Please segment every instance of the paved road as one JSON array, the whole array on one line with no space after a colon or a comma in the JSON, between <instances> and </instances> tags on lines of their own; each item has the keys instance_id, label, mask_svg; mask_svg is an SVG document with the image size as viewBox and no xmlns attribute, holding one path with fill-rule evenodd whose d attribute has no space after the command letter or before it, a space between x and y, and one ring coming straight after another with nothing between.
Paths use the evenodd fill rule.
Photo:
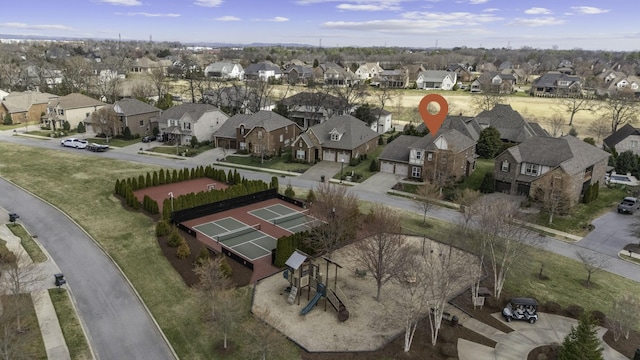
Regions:
<instances>
[{"instance_id":1,"label":"paved road","mask_svg":"<svg viewBox=\"0 0 640 360\"><path fill-rule=\"evenodd\" d=\"M173 355L148 313L135 295L132 288L109 258L104 253L78 226L56 209L0 178L0 207L19 214L20 220L32 234L37 235L39 240L65 275L74 296L80 316L87 330L90 341L98 359L174 359Z\"/></svg>"}]
</instances>

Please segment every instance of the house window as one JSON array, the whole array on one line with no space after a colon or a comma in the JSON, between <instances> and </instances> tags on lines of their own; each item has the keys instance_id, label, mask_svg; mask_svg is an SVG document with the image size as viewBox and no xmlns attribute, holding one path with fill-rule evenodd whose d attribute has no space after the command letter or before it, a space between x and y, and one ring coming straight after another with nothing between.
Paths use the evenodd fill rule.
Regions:
<instances>
[{"instance_id":1,"label":"house window","mask_svg":"<svg viewBox=\"0 0 640 360\"><path fill-rule=\"evenodd\" d=\"M280 138L279 136L280 142L283 142L283 134L280 134Z\"/></svg>"},{"instance_id":2,"label":"house window","mask_svg":"<svg viewBox=\"0 0 640 360\"><path fill-rule=\"evenodd\" d=\"M416 158L417 160L421 160L422 158L422 153L421 151L417 151L416 154Z\"/></svg>"},{"instance_id":3,"label":"house window","mask_svg":"<svg viewBox=\"0 0 640 360\"><path fill-rule=\"evenodd\" d=\"M334 132L334 133L331 134L331 141L339 141L340 137L339 138L339 134Z\"/></svg>"},{"instance_id":4,"label":"house window","mask_svg":"<svg viewBox=\"0 0 640 360\"><path fill-rule=\"evenodd\" d=\"M509 162L506 160L505 159L502 163L501 170L503 172L508 172L509 170Z\"/></svg>"},{"instance_id":5,"label":"house window","mask_svg":"<svg viewBox=\"0 0 640 360\"><path fill-rule=\"evenodd\" d=\"M432 161L433 159L433 153L428 153L427 155L427 159L428 161Z\"/></svg>"},{"instance_id":6,"label":"house window","mask_svg":"<svg viewBox=\"0 0 640 360\"><path fill-rule=\"evenodd\" d=\"M245 134L245 130L244 126L241 126L240 129L240 134L243 135Z\"/></svg>"},{"instance_id":7,"label":"house window","mask_svg":"<svg viewBox=\"0 0 640 360\"><path fill-rule=\"evenodd\" d=\"M64 115L64 109L59 109L59 115Z\"/></svg>"},{"instance_id":8,"label":"house window","mask_svg":"<svg viewBox=\"0 0 640 360\"><path fill-rule=\"evenodd\" d=\"M240 150L246 150L246 143L244 142L240 142L239 146Z\"/></svg>"},{"instance_id":9,"label":"house window","mask_svg":"<svg viewBox=\"0 0 640 360\"><path fill-rule=\"evenodd\" d=\"M412 169L412 177L415 178L421 178L421 172L422 168L417 166L413 166Z\"/></svg>"},{"instance_id":10,"label":"house window","mask_svg":"<svg viewBox=\"0 0 640 360\"><path fill-rule=\"evenodd\" d=\"M629 142L631 148L636 148L638 144L638 142L634 140L632 140L631 142L630 140L630 144Z\"/></svg>"},{"instance_id":11,"label":"house window","mask_svg":"<svg viewBox=\"0 0 640 360\"><path fill-rule=\"evenodd\" d=\"M526 164L525 169L525 174L531 176L538 176L539 174L539 165L535 164Z\"/></svg>"},{"instance_id":12,"label":"house window","mask_svg":"<svg viewBox=\"0 0 640 360\"><path fill-rule=\"evenodd\" d=\"M85 117L89 117L90 113L88 112L87 112Z\"/></svg>"},{"instance_id":13,"label":"house window","mask_svg":"<svg viewBox=\"0 0 640 360\"><path fill-rule=\"evenodd\" d=\"M297 150L296 153L296 159L300 160L304 160L305 158L305 151L303 150Z\"/></svg>"},{"instance_id":14,"label":"house window","mask_svg":"<svg viewBox=\"0 0 640 360\"><path fill-rule=\"evenodd\" d=\"M262 139L263 138L263 134L262 131L258 131L257 133L257 137L258 139Z\"/></svg>"},{"instance_id":15,"label":"house window","mask_svg":"<svg viewBox=\"0 0 640 360\"><path fill-rule=\"evenodd\" d=\"M285 133L288 133L288 126L286 126L285 129Z\"/></svg>"},{"instance_id":16,"label":"house window","mask_svg":"<svg viewBox=\"0 0 640 360\"><path fill-rule=\"evenodd\" d=\"M140 120L139 124L140 126L144 126L144 120Z\"/></svg>"}]
</instances>

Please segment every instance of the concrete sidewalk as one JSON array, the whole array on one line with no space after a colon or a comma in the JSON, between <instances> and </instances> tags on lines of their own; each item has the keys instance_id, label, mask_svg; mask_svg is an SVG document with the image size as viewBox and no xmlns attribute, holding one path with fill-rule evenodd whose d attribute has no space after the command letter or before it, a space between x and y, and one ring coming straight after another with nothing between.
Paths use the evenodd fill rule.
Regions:
<instances>
[{"instance_id":1,"label":"concrete sidewalk","mask_svg":"<svg viewBox=\"0 0 640 360\"><path fill-rule=\"evenodd\" d=\"M70 359L70 355L66 342L59 324L58 319L47 289L53 286L54 279L53 274L61 272L49 257L44 263L38 264L34 264L20 243L20 239L12 233L5 223L0 224L0 239L5 240L7 248L15 254L19 261L18 265L21 267L25 266L34 268L34 274L28 273L30 279L25 279L26 283L26 289L30 291L37 318L42 336L48 359ZM0 214L4 219L8 218L7 212L0 208Z\"/></svg>"}]
</instances>

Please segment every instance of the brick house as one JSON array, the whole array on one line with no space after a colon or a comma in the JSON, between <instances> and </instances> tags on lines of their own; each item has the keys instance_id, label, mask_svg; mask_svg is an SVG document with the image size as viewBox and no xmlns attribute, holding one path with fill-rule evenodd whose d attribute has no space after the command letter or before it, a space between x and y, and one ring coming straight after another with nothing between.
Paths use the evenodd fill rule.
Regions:
<instances>
[{"instance_id":1,"label":"brick house","mask_svg":"<svg viewBox=\"0 0 640 360\"><path fill-rule=\"evenodd\" d=\"M290 147L294 139L299 136L301 129L296 123L274 112L262 110L254 114L237 114L228 119L225 123L214 135L214 141L217 147L221 147L227 149L246 151L253 155L259 156L264 155L271 156L276 155L279 151L284 150Z\"/></svg>"},{"instance_id":2,"label":"brick house","mask_svg":"<svg viewBox=\"0 0 640 360\"><path fill-rule=\"evenodd\" d=\"M296 160L311 163L319 161L328 161L349 163L351 159L357 158L363 155L370 153L376 149L380 135L369 127L362 121L350 115L341 115L332 117L326 121L310 128L295 139L293 146L293 155Z\"/></svg>"},{"instance_id":3,"label":"brick house","mask_svg":"<svg viewBox=\"0 0 640 360\"><path fill-rule=\"evenodd\" d=\"M194 136L200 141L212 140L214 133L224 125L228 119L229 116L213 105L193 103L185 103L165 110L158 119L158 127L164 140L172 142L176 142L183 145L188 145Z\"/></svg>"},{"instance_id":4,"label":"brick house","mask_svg":"<svg viewBox=\"0 0 640 360\"><path fill-rule=\"evenodd\" d=\"M125 127L129 127L132 135L138 135L143 136L152 134L153 127L157 127L157 122L158 118L161 114L161 110L137 99L121 99L112 106L114 110L120 119L120 126L119 131L113 133L123 133Z\"/></svg>"},{"instance_id":5,"label":"brick house","mask_svg":"<svg viewBox=\"0 0 640 360\"><path fill-rule=\"evenodd\" d=\"M596 147L569 135L560 138L546 137L530 137L523 142L506 150L496 157L494 171L495 191L528 196L534 196L537 187L548 186L550 179L562 179L569 195L570 204L575 204L579 202L587 187L604 179L610 154Z\"/></svg>"},{"instance_id":6,"label":"brick house","mask_svg":"<svg viewBox=\"0 0 640 360\"><path fill-rule=\"evenodd\" d=\"M39 122L43 113L46 113L49 101L50 101L59 97L53 94L27 91L28 92L13 92L5 96L0 103L0 121L3 121L7 113L11 115L12 122L15 124L29 122Z\"/></svg>"}]
</instances>

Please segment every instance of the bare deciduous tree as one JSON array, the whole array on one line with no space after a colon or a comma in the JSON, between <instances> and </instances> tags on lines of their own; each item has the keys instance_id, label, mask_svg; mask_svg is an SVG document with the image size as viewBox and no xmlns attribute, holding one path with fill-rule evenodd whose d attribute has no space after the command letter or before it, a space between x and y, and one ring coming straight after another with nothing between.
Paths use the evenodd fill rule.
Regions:
<instances>
[{"instance_id":1,"label":"bare deciduous tree","mask_svg":"<svg viewBox=\"0 0 640 360\"><path fill-rule=\"evenodd\" d=\"M602 116L610 118L611 124L611 132L617 131L618 127L622 126L628 123L634 123L638 118L638 103L633 93L629 93L628 91L620 91L608 98L601 103L600 110Z\"/></svg>"},{"instance_id":2,"label":"bare deciduous tree","mask_svg":"<svg viewBox=\"0 0 640 360\"><path fill-rule=\"evenodd\" d=\"M614 341L619 341L620 336L624 336L628 341L631 330L636 328L640 321L640 300L635 296L628 294L623 294L613 301L611 310L606 318L613 331L614 337Z\"/></svg>"},{"instance_id":3,"label":"bare deciduous tree","mask_svg":"<svg viewBox=\"0 0 640 360\"><path fill-rule=\"evenodd\" d=\"M316 200L310 210L311 215L317 224L311 229L307 240L311 246L319 252L326 252L330 258L332 253L355 235L357 230L357 222L359 214L358 202L358 198L348 191L346 187L332 184L328 182L319 185L315 191L316 196Z\"/></svg>"},{"instance_id":4,"label":"bare deciduous tree","mask_svg":"<svg viewBox=\"0 0 640 360\"><path fill-rule=\"evenodd\" d=\"M197 266L194 270L200 281L197 287L201 292L203 299L209 310L208 318L216 319L216 295L220 292L230 289L232 285L231 279L229 279L229 276L222 271L223 262L225 258L222 255L208 260L204 264Z\"/></svg>"},{"instance_id":5,"label":"bare deciduous tree","mask_svg":"<svg viewBox=\"0 0 640 360\"><path fill-rule=\"evenodd\" d=\"M148 77L155 89L159 100L161 98L166 94L167 90L166 80L166 76L165 72L163 68L157 67L159 68L155 68L150 72Z\"/></svg>"},{"instance_id":6,"label":"bare deciduous tree","mask_svg":"<svg viewBox=\"0 0 640 360\"><path fill-rule=\"evenodd\" d=\"M564 120L559 114L555 113L551 117L546 119L546 123L550 129L550 133L552 137L557 137L562 134L564 124Z\"/></svg>"},{"instance_id":7,"label":"bare deciduous tree","mask_svg":"<svg viewBox=\"0 0 640 360\"><path fill-rule=\"evenodd\" d=\"M423 224L426 224L426 217L428 212L433 208L435 200L439 199L440 194L439 193L438 186L428 182L424 184L417 187L416 195L413 199L415 207L422 213L423 217Z\"/></svg>"},{"instance_id":8,"label":"bare deciduous tree","mask_svg":"<svg viewBox=\"0 0 640 360\"><path fill-rule=\"evenodd\" d=\"M501 91L500 86L492 85L490 81L483 81L481 84L482 92L480 93L473 94L472 101L473 107L479 112L492 110L497 104L503 104L507 103L507 99L505 94Z\"/></svg>"},{"instance_id":9,"label":"bare deciduous tree","mask_svg":"<svg viewBox=\"0 0 640 360\"><path fill-rule=\"evenodd\" d=\"M608 136L611 132L611 127L610 120L602 116L595 120L589 125L588 129L592 134L596 136L596 143Z\"/></svg>"},{"instance_id":10,"label":"bare deciduous tree","mask_svg":"<svg viewBox=\"0 0 640 360\"><path fill-rule=\"evenodd\" d=\"M584 268L587 273L587 277L585 285L588 287L591 283L591 279L592 275L606 268L610 265L609 260L601 255L594 253L588 253L585 251L577 251L576 255L582 263Z\"/></svg>"},{"instance_id":11,"label":"bare deciduous tree","mask_svg":"<svg viewBox=\"0 0 640 360\"><path fill-rule=\"evenodd\" d=\"M283 347L287 339L279 332L273 328L284 329L285 325L281 323L278 319L271 315L268 309L263 310L254 310L256 317L254 320L246 324L244 333L246 334L244 348L247 353L247 358L251 358L258 357L263 360L266 360L269 355L274 353Z\"/></svg>"},{"instance_id":12,"label":"bare deciduous tree","mask_svg":"<svg viewBox=\"0 0 640 360\"><path fill-rule=\"evenodd\" d=\"M460 211L463 217L465 225L469 225L476 213L477 209L474 205L481 195L479 191L466 188L456 194L455 198L455 202L460 205Z\"/></svg>"},{"instance_id":13,"label":"bare deciduous tree","mask_svg":"<svg viewBox=\"0 0 640 360\"><path fill-rule=\"evenodd\" d=\"M386 283L399 274L404 272L405 261L409 250L406 244L404 237L401 233L401 220L395 211L383 205L376 205L371 210L365 221L365 230L369 236L355 244L353 250L357 263L371 273L376 282L377 287L376 300L380 301L381 288Z\"/></svg>"},{"instance_id":14,"label":"bare deciduous tree","mask_svg":"<svg viewBox=\"0 0 640 360\"><path fill-rule=\"evenodd\" d=\"M580 96L576 97L569 97L560 99L560 108L565 112L570 114L569 125L572 126L574 118L577 113L581 111L593 111L594 106L593 101L585 97Z\"/></svg>"},{"instance_id":15,"label":"bare deciduous tree","mask_svg":"<svg viewBox=\"0 0 640 360\"><path fill-rule=\"evenodd\" d=\"M211 314L215 329L221 332L223 336L223 347L226 349L228 345L228 336L235 328L238 324L240 319L245 311L242 301L239 300L238 292L246 290L247 289L240 290L226 289L217 291L213 296L216 304L217 310L215 314Z\"/></svg>"},{"instance_id":16,"label":"bare deciduous tree","mask_svg":"<svg viewBox=\"0 0 640 360\"><path fill-rule=\"evenodd\" d=\"M112 107L104 107L96 111L91 114L91 120L92 126L94 130L97 134L104 134L107 138L114 136L117 132L117 128L119 121L119 117L115 112Z\"/></svg>"},{"instance_id":17,"label":"bare deciduous tree","mask_svg":"<svg viewBox=\"0 0 640 360\"><path fill-rule=\"evenodd\" d=\"M569 183L567 176L561 175L550 174L540 180L534 191L534 199L541 204L542 208L549 214L548 223L552 225L554 215L561 213L569 209L572 205L568 187Z\"/></svg>"},{"instance_id":18,"label":"bare deciduous tree","mask_svg":"<svg viewBox=\"0 0 640 360\"><path fill-rule=\"evenodd\" d=\"M362 84L355 84L351 86L334 86L336 85L328 86L326 89L328 93L335 96L339 98L343 101L344 108L342 110L345 114L349 114L353 108L357 105L361 104L368 94L367 91L366 85Z\"/></svg>"}]
</instances>

